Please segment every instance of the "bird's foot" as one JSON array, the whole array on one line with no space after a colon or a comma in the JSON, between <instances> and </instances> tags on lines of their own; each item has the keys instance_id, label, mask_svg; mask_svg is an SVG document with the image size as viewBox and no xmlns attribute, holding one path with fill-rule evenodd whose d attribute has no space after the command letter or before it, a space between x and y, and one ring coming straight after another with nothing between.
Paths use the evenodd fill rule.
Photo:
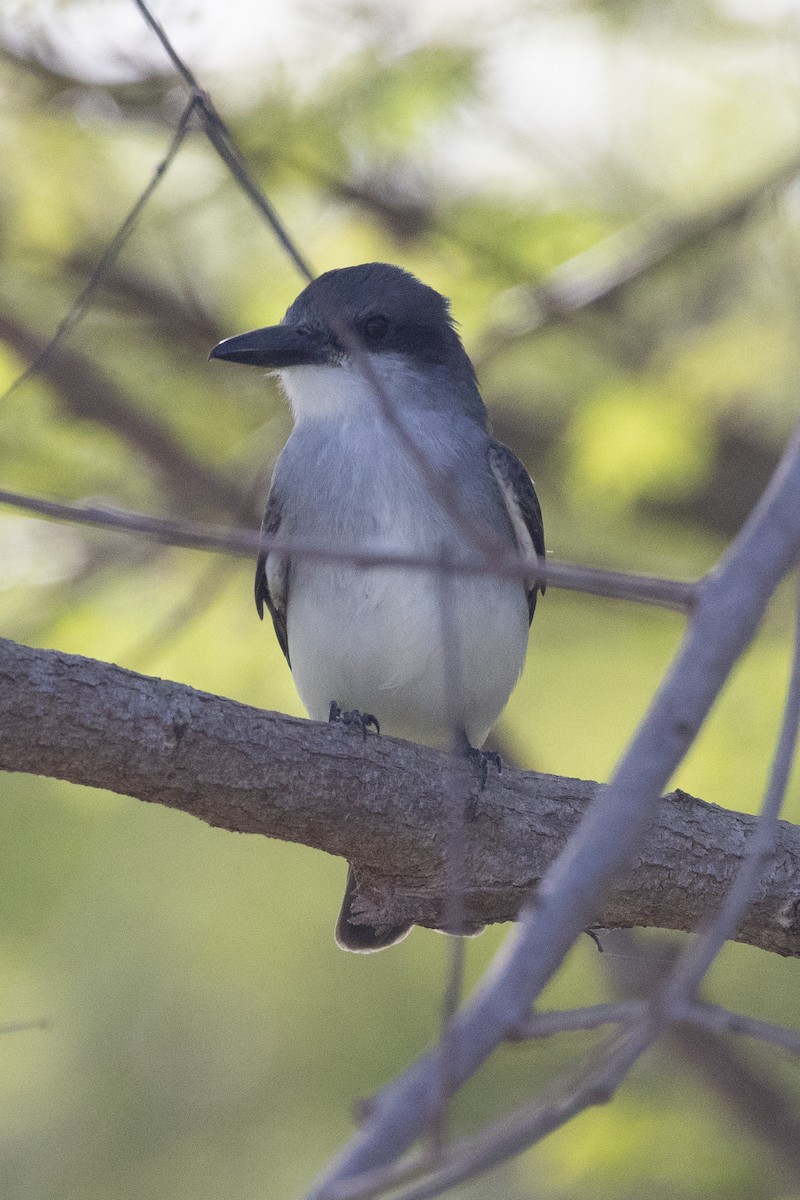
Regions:
<instances>
[{"instance_id":1,"label":"bird's foot","mask_svg":"<svg viewBox=\"0 0 800 1200\"><path fill-rule=\"evenodd\" d=\"M496 768L498 774L502 772L502 763L500 755L495 751L484 751L467 744L464 751L467 758L474 763L478 772L481 792L485 789L488 776L488 769L490 764Z\"/></svg>"},{"instance_id":2,"label":"bird's foot","mask_svg":"<svg viewBox=\"0 0 800 1200\"><path fill-rule=\"evenodd\" d=\"M348 727L359 728L365 741L369 728L374 728L376 734L380 735L380 726L376 717L370 713L365 713L358 710L342 710L336 701L331 701L328 719L329 723L341 724Z\"/></svg>"},{"instance_id":3,"label":"bird's foot","mask_svg":"<svg viewBox=\"0 0 800 1200\"><path fill-rule=\"evenodd\" d=\"M488 776L488 769L490 762L500 774L502 770L502 763L500 755L495 751L484 751L472 745L464 731L460 730L456 733L455 749L476 765L480 786L478 790L482 792L485 788Z\"/></svg>"},{"instance_id":4,"label":"bird's foot","mask_svg":"<svg viewBox=\"0 0 800 1200\"><path fill-rule=\"evenodd\" d=\"M474 764L477 770L479 786L478 796L484 791L488 777L488 769L490 764L494 766L499 774L502 770L502 763L500 755L495 751L484 751L471 745L465 734L461 733L457 740L457 749L469 760ZM477 814L477 796L473 794L467 802L465 809L465 816L467 820L473 820Z\"/></svg>"}]
</instances>

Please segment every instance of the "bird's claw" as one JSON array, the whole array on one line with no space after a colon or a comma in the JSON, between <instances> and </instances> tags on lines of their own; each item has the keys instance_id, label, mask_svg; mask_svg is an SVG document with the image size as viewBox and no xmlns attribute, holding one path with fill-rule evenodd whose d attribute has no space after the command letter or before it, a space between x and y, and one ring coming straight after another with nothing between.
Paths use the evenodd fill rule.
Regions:
<instances>
[{"instance_id":1,"label":"bird's claw","mask_svg":"<svg viewBox=\"0 0 800 1200\"><path fill-rule=\"evenodd\" d=\"M479 791L482 792L485 788L488 776L488 769L490 762L496 769L499 775L502 771L502 763L500 755L495 751L484 751L468 744L465 748L466 757L475 764L479 775Z\"/></svg>"},{"instance_id":2,"label":"bird's claw","mask_svg":"<svg viewBox=\"0 0 800 1200\"><path fill-rule=\"evenodd\" d=\"M370 728L374 728L376 734L380 735L380 726L376 717L370 713L365 713L358 710L342 710L336 701L332 701L330 707L328 721L332 723L360 729L363 739L366 740L367 733Z\"/></svg>"},{"instance_id":3,"label":"bird's claw","mask_svg":"<svg viewBox=\"0 0 800 1200\"><path fill-rule=\"evenodd\" d=\"M603 954L604 948L600 939L598 931L604 927L593 926L587 928L583 931L594 943L598 952Z\"/></svg>"}]
</instances>

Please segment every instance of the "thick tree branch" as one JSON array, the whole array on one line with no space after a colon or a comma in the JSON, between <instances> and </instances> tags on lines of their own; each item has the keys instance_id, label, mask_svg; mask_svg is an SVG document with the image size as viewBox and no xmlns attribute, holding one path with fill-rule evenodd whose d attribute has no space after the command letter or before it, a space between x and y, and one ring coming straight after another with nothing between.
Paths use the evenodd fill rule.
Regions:
<instances>
[{"instance_id":1,"label":"thick tree branch","mask_svg":"<svg viewBox=\"0 0 800 1200\"><path fill-rule=\"evenodd\" d=\"M433 750L387 737L361 739L350 731L286 717L95 661L0 640L0 767L100 787L183 810L215 826L299 842L348 858L358 866L364 921L392 923L407 919L435 928L446 920L451 873L446 870L446 804L476 788L472 766ZM514 917L593 801L596 783L505 768L477 798L477 814L467 827L463 912L468 921L504 921ZM718 905L741 861L756 822L753 817L719 808L676 790L663 800L633 869L619 883L595 920L605 927L640 925L689 930ZM800 829L781 821L776 853L770 860L756 898L736 935L737 939L783 955L800 956Z\"/></svg>"}]
</instances>

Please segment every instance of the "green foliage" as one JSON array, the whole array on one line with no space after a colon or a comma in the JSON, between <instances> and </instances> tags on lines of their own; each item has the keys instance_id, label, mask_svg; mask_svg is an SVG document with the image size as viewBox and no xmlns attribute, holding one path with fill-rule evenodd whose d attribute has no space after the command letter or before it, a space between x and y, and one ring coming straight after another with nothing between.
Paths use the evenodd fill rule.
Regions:
<instances>
[{"instance_id":1,"label":"green foliage","mask_svg":"<svg viewBox=\"0 0 800 1200\"><path fill-rule=\"evenodd\" d=\"M269 195L317 270L380 258L398 261L450 296L499 432L528 462L541 492L549 545L558 557L691 578L712 566L741 511L754 501L795 417L798 380L796 196L770 189L733 216L723 206L796 153L798 81L775 52L780 27L723 20L715 4L562 4L545 18L535 5L435 10L418 27L401 5L333 5L305 11L302 70L265 47L259 84L238 85L242 37L221 67L222 48L203 46L194 65L212 89ZM46 1016L48 1028L0 1037L5 1136L1 1171L9 1200L298 1195L351 1128L351 1109L432 1040L437 1027L446 943L424 930L375 959L341 955L331 937L345 867L307 850L235 836L133 801L21 777L5 779L0 835L5 854L0 942L6 984L0 1022ZM192 135L65 348L77 357L69 379L45 372L3 400L0 410L0 474L6 487L226 522L254 521L270 466L290 427L285 407L271 382L205 361L218 337L277 320L300 287L296 273L199 134ZM56 326L164 152L181 102L173 77L142 69L141 81L101 87L69 63L68 21L91 7L79 0L51 12L46 38L21 50L12 21L2 15L0 231L0 390L29 359L19 329L42 342ZM252 609L251 567L0 514L0 612L5 635L113 661L299 716L302 710L278 646ZM779 1194L775 1167L702 1091L690 1066L658 1053L641 1064L614 1104L592 1111L508 1168L456 1193L464 1197L742 1197ZM682 634L678 616L549 590L536 615L529 664L499 729L520 764L603 780L633 732ZM741 810L758 806L785 686L790 597L782 595L675 782L691 792ZM548 273L644 216L652 265L579 312L546 307L564 276ZM597 1035L503 1051L458 1102L456 1128L468 1128L523 1099ZM771 1019L797 1023L796 966L731 946L714 972L713 996ZM531 114L522 88L503 101L505 48L531 45L545 32L561 49L574 103ZM593 1003L610 994L609 973L586 939L547 992L546 1004ZM161 6L172 35L200 47L201 3L192 16ZM468 977L474 983L501 940L492 929L469 945ZM568 277L610 279L624 237ZM86 415L87 371L101 372L110 403ZM81 61L112 32L114 5L81 41ZM120 411L149 419L148 436L133 433ZM570 55L577 45L596 72L584 79ZM665 219L683 231L676 249L659 232ZM201 474L178 472L174 445Z\"/></svg>"},{"instance_id":2,"label":"green foliage","mask_svg":"<svg viewBox=\"0 0 800 1200\"><path fill-rule=\"evenodd\" d=\"M643 497L667 498L685 493L705 475L709 458L709 439L705 422L695 407L672 403L672 394L654 387L649 389L643 379L635 383L621 382L588 400L576 414L570 430L568 476L570 494L580 499L582 494L623 506Z\"/></svg>"}]
</instances>

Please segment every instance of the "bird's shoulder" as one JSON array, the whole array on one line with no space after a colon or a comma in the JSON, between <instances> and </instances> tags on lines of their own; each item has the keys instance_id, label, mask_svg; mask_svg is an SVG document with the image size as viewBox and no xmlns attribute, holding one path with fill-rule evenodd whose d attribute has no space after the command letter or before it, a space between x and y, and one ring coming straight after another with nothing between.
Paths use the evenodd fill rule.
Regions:
<instances>
[{"instance_id":1,"label":"bird's shoulder","mask_svg":"<svg viewBox=\"0 0 800 1200\"><path fill-rule=\"evenodd\" d=\"M287 616L288 564L282 555L276 570L270 571L268 567L270 552L263 548L258 555L255 576L255 602L259 617L263 619L265 606L271 615L277 639L286 659L290 662L288 645ZM279 489L273 480L268 496L261 526L261 536L277 536L280 532L283 514L283 507Z\"/></svg>"},{"instance_id":2,"label":"bird's shoulder","mask_svg":"<svg viewBox=\"0 0 800 1200\"><path fill-rule=\"evenodd\" d=\"M536 556L543 569L545 565L545 544L543 518L540 505L533 481L520 459L506 446L495 439L490 439L487 448L488 463L499 489L514 532L516 543L521 554ZM538 590L544 594L546 585L544 578L537 576L530 581L527 590L530 619L533 618Z\"/></svg>"}]
</instances>

